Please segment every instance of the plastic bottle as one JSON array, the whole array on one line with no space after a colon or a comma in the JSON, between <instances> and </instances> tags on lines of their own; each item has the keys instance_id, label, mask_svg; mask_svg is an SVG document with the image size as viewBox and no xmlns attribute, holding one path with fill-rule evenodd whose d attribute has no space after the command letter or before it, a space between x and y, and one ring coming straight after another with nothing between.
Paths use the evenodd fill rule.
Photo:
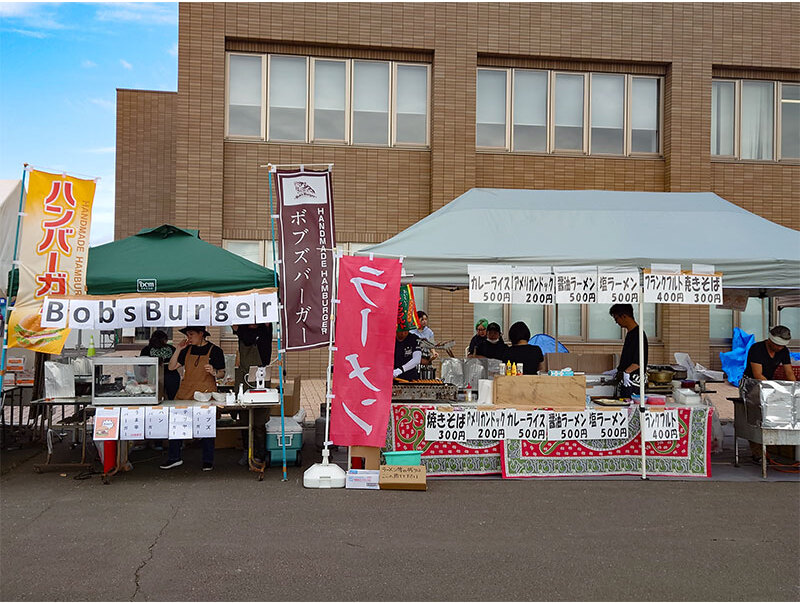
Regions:
<instances>
[{"instance_id":1,"label":"plastic bottle","mask_svg":"<svg viewBox=\"0 0 800 603\"><path fill-rule=\"evenodd\" d=\"M511 371L511 375L513 376L517 376L517 366L515 362L513 363L512 364Z\"/></svg>"},{"instance_id":2,"label":"plastic bottle","mask_svg":"<svg viewBox=\"0 0 800 603\"><path fill-rule=\"evenodd\" d=\"M505 374L507 375L511 375L511 362L507 360Z\"/></svg>"},{"instance_id":3,"label":"plastic bottle","mask_svg":"<svg viewBox=\"0 0 800 603\"><path fill-rule=\"evenodd\" d=\"M95 356L96 352L93 336L94 335L90 336L90 341L87 350L87 357L91 357Z\"/></svg>"},{"instance_id":4,"label":"plastic bottle","mask_svg":"<svg viewBox=\"0 0 800 603\"><path fill-rule=\"evenodd\" d=\"M471 383L468 383L466 390L466 394L465 398L467 402L469 402L473 401L473 394L472 390Z\"/></svg>"}]
</instances>

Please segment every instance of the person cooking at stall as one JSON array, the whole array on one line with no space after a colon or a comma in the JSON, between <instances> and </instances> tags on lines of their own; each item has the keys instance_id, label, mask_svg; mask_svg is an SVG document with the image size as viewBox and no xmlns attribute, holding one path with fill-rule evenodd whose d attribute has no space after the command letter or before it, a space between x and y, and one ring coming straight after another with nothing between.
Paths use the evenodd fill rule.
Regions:
<instances>
[{"instance_id":1,"label":"person cooking at stall","mask_svg":"<svg viewBox=\"0 0 800 603\"><path fill-rule=\"evenodd\" d=\"M509 339L511 343L511 347L507 349L506 356L506 362L516 363L518 374L522 363L522 374L531 375L536 375L544 358L541 348L537 346L528 343L531 337L529 328L524 322L520 321L513 324L509 330Z\"/></svg>"},{"instance_id":2,"label":"person cooking at stall","mask_svg":"<svg viewBox=\"0 0 800 603\"><path fill-rule=\"evenodd\" d=\"M419 339L423 339L431 344L435 344L434 333L428 325L428 316L424 311L420 310L417 313L419 328L410 331L410 334L416 335ZM422 358L420 364L425 365L429 365L439 356L435 349L429 348L421 348L422 354Z\"/></svg>"},{"instance_id":3,"label":"person cooking at stall","mask_svg":"<svg viewBox=\"0 0 800 603\"><path fill-rule=\"evenodd\" d=\"M467 356L475 356L478 344L486 340L488 321L484 318L480 318L475 326L476 333L472 338L467 349Z\"/></svg>"},{"instance_id":4,"label":"person cooking at stall","mask_svg":"<svg viewBox=\"0 0 800 603\"><path fill-rule=\"evenodd\" d=\"M223 350L205 339L211 334L203 326L187 326L179 331L187 337L177 344L176 350L170 359L168 366L169 370L177 370L179 366L184 366L184 375L175 400L193 400L195 392L217 392L216 379L224 375L225 363ZM169 447L168 460L159 467L163 469L170 469L182 465L181 452L183 440L170 440ZM200 438L202 442L202 471L209 471L213 470L214 452L214 438Z\"/></svg>"},{"instance_id":5,"label":"person cooking at stall","mask_svg":"<svg viewBox=\"0 0 800 603\"><path fill-rule=\"evenodd\" d=\"M753 344L748 351L746 367L744 373L744 377L760 380L774 380L778 366L783 366L783 375L779 375L779 380L796 381L791 364L791 358L788 346L791 339L791 330L784 326L778 325L769 330L767 339ZM762 447L760 443L750 441L750 447L754 463L761 464ZM768 446L767 450L774 454L776 448Z\"/></svg>"},{"instance_id":6,"label":"person cooking at stall","mask_svg":"<svg viewBox=\"0 0 800 603\"><path fill-rule=\"evenodd\" d=\"M633 316L633 308L631 304L615 304L609 309L609 313L618 325L627 331L624 341L616 376L617 380L617 396L624 398L628 398L640 392L639 355L639 326ZM646 333L643 333L644 351L644 364L646 369L648 359L649 347Z\"/></svg>"},{"instance_id":7,"label":"person cooking at stall","mask_svg":"<svg viewBox=\"0 0 800 603\"><path fill-rule=\"evenodd\" d=\"M780 377L781 380L796 381L791 365L791 357L787 346L791 339L791 330L784 326L778 325L770 329L768 339L755 343L749 348L744 376L759 380L773 380L778 366L783 366L785 376Z\"/></svg>"},{"instance_id":8,"label":"person cooking at stall","mask_svg":"<svg viewBox=\"0 0 800 603\"><path fill-rule=\"evenodd\" d=\"M508 348L502 338L501 329L498 323L492 322L486 327L487 336L486 340L480 343L476 349L475 356L496 359L505 362Z\"/></svg>"},{"instance_id":9,"label":"person cooking at stall","mask_svg":"<svg viewBox=\"0 0 800 603\"><path fill-rule=\"evenodd\" d=\"M395 344L393 377L409 381L419 379L418 367L422 358L422 354L419 343L419 338L414 334L409 332L405 326L398 325Z\"/></svg>"}]
</instances>

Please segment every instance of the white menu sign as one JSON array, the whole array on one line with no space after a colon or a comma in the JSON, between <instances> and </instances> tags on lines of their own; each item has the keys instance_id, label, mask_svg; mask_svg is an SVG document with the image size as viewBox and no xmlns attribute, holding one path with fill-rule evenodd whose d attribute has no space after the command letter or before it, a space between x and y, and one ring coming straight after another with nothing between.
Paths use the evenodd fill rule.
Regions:
<instances>
[{"instance_id":1,"label":"white menu sign","mask_svg":"<svg viewBox=\"0 0 800 603\"><path fill-rule=\"evenodd\" d=\"M563 304L582 304L597 303L597 292L598 278L596 269L576 269L575 270L565 269L559 269L555 275L556 283L556 302Z\"/></svg>"},{"instance_id":2,"label":"white menu sign","mask_svg":"<svg viewBox=\"0 0 800 603\"><path fill-rule=\"evenodd\" d=\"M171 407L169 414L169 439L191 439L193 436L193 418L192 407L182 406Z\"/></svg>"},{"instance_id":3,"label":"white menu sign","mask_svg":"<svg viewBox=\"0 0 800 603\"><path fill-rule=\"evenodd\" d=\"M627 303L634 304L639 304L639 274L636 270L621 272L599 269L598 274L598 303L607 304Z\"/></svg>"},{"instance_id":4,"label":"white menu sign","mask_svg":"<svg viewBox=\"0 0 800 603\"><path fill-rule=\"evenodd\" d=\"M168 439L169 435L169 407L161 406L153 406L151 407L146 407L145 416L145 434L147 439Z\"/></svg>"},{"instance_id":5,"label":"white menu sign","mask_svg":"<svg viewBox=\"0 0 800 603\"><path fill-rule=\"evenodd\" d=\"M645 441L657 441L678 440L680 437L678 414L678 409L671 409L658 412L650 411L641 413L643 420L643 433Z\"/></svg>"},{"instance_id":6,"label":"white menu sign","mask_svg":"<svg viewBox=\"0 0 800 603\"><path fill-rule=\"evenodd\" d=\"M644 286L644 301L652 303L666 303L702 305L721 304L723 299L722 288L722 275L718 273L713 275L684 273L674 274L662 274L645 272L643 276Z\"/></svg>"},{"instance_id":7,"label":"white menu sign","mask_svg":"<svg viewBox=\"0 0 800 603\"><path fill-rule=\"evenodd\" d=\"M555 303L555 277L550 272L550 268L534 267L514 267L512 275L512 298L511 303L522 304L551 305Z\"/></svg>"},{"instance_id":8,"label":"white menu sign","mask_svg":"<svg viewBox=\"0 0 800 603\"><path fill-rule=\"evenodd\" d=\"M120 440L145 440L145 407L121 407L120 420Z\"/></svg>"},{"instance_id":9,"label":"white menu sign","mask_svg":"<svg viewBox=\"0 0 800 603\"><path fill-rule=\"evenodd\" d=\"M511 303L512 287L512 267L507 265L468 265L469 283L469 303Z\"/></svg>"},{"instance_id":10,"label":"white menu sign","mask_svg":"<svg viewBox=\"0 0 800 603\"><path fill-rule=\"evenodd\" d=\"M193 409L193 437L198 438L211 438L216 437L216 406L195 406Z\"/></svg>"}]
</instances>

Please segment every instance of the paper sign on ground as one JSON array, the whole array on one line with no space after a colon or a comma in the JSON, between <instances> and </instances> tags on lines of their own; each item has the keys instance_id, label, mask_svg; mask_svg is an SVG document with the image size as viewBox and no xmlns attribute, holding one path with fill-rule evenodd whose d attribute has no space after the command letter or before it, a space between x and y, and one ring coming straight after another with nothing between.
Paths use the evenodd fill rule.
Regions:
<instances>
[{"instance_id":1,"label":"paper sign on ground","mask_svg":"<svg viewBox=\"0 0 800 603\"><path fill-rule=\"evenodd\" d=\"M94 424L94 434L93 439L97 441L116 441L119 435L120 407L101 407L96 409Z\"/></svg>"},{"instance_id":2,"label":"paper sign on ground","mask_svg":"<svg viewBox=\"0 0 800 603\"><path fill-rule=\"evenodd\" d=\"M120 420L120 440L141 440L145 439L145 407L121 407Z\"/></svg>"}]
</instances>

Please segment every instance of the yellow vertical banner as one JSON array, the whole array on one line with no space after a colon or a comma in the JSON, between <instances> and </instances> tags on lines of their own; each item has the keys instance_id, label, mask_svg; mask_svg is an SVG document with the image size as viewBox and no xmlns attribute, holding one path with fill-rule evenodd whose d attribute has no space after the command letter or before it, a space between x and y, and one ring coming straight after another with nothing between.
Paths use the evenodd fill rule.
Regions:
<instances>
[{"instance_id":1,"label":"yellow vertical banner","mask_svg":"<svg viewBox=\"0 0 800 603\"><path fill-rule=\"evenodd\" d=\"M19 289L8 326L8 345L46 353L60 353L70 329L42 328L40 321L41 306L43 298L85 294L92 205L96 187L95 181L79 179L63 174L54 174L34 170L30 172L19 243Z\"/></svg>"}]
</instances>

